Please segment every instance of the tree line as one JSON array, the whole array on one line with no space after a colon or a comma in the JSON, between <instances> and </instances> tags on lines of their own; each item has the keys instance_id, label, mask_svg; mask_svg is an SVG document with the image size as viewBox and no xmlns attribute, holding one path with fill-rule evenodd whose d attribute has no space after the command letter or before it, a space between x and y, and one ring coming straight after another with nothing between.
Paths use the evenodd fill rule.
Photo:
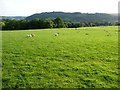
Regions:
<instances>
[{"instance_id":1,"label":"tree line","mask_svg":"<svg viewBox=\"0 0 120 90\"><path fill-rule=\"evenodd\" d=\"M26 19L22 20L18 20L12 19L14 20L7 19L3 19L0 23L1 27L2 25L2 30L19 30L34 29L38 29L53 28L73 28L84 27L99 26L107 26L118 25L118 24L117 22L113 24L114 23L106 22L65 22L62 18L58 17L53 20L51 19L47 19L41 20L43 19L36 18L32 20L24 20Z\"/></svg>"}]
</instances>

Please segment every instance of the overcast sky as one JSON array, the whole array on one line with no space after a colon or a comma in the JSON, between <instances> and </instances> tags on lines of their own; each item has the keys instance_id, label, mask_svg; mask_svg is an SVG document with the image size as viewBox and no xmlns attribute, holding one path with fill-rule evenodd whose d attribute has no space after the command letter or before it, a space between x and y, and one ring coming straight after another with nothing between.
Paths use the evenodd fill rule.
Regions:
<instances>
[{"instance_id":1,"label":"overcast sky","mask_svg":"<svg viewBox=\"0 0 120 90\"><path fill-rule=\"evenodd\" d=\"M27 16L31 15L35 13L48 12L57 11L70 12L74 12L91 13L117 13L118 11L118 1L120 0L0 0L0 15L5 16Z\"/></svg>"}]
</instances>

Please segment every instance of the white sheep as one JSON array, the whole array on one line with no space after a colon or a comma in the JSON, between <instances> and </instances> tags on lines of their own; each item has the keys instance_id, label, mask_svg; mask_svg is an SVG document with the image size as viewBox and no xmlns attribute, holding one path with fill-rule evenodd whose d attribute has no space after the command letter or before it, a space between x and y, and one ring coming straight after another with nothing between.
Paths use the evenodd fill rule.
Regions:
<instances>
[{"instance_id":1,"label":"white sheep","mask_svg":"<svg viewBox=\"0 0 120 90\"><path fill-rule=\"evenodd\" d=\"M36 36L34 35L36 34L31 34L32 37Z\"/></svg>"},{"instance_id":2,"label":"white sheep","mask_svg":"<svg viewBox=\"0 0 120 90\"><path fill-rule=\"evenodd\" d=\"M34 34L28 34L27 37L34 37L36 35Z\"/></svg>"},{"instance_id":3,"label":"white sheep","mask_svg":"<svg viewBox=\"0 0 120 90\"><path fill-rule=\"evenodd\" d=\"M53 34L56 36L57 36L60 34L58 33Z\"/></svg>"},{"instance_id":4,"label":"white sheep","mask_svg":"<svg viewBox=\"0 0 120 90\"><path fill-rule=\"evenodd\" d=\"M32 35L30 34L28 34L27 37L32 37Z\"/></svg>"}]
</instances>

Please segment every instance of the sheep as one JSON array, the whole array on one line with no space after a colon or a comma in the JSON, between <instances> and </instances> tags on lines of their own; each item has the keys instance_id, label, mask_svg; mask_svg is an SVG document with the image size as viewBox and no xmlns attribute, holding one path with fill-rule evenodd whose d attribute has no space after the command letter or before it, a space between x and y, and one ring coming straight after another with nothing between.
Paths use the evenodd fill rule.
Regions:
<instances>
[{"instance_id":1,"label":"sheep","mask_svg":"<svg viewBox=\"0 0 120 90\"><path fill-rule=\"evenodd\" d=\"M34 35L36 34L31 34L32 37L36 36Z\"/></svg>"},{"instance_id":2,"label":"sheep","mask_svg":"<svg viewBox=\"0 0 120 90\"><path fill-rule=\"evenodd\" d=\"M53 34L56 36L57 36L60 34L58 33Z\"/></svg>"},{"instance_id":3,"label":"sheep","mask_svg":"<svg viewBox=\"0 0 120 90\"><path fill-rule=\"evenodd\" d=\"M28 34L27 37L34 37L36 35L34 34Z\"/></svg>"},{"instance_id":4,"label":"sheep","mask_svg":"<svg viewBox=\"0 0 120 90\"><path fill-rule=\"evenodd\" d=\"M32 35L30 34L28 34L27 37L32 37Z\"/></svg>"},{"instance_id":5,"label":"sheep","mask_svg":"<svg viewBox=\"0 0 120 90\"><path fill-rule=\"evenodd\" d=\"M57 32L55 35L56 36L58 36Z\"/></svg>"},{"instance_id":6,"label":"sheep","mask_svg":"<svg viewBox=\"0 0 120 90\"><path fill-rule=\"evenodd\" d=\"M56 34L61 34L59 32Z\"/></svg>"}]
</instances>

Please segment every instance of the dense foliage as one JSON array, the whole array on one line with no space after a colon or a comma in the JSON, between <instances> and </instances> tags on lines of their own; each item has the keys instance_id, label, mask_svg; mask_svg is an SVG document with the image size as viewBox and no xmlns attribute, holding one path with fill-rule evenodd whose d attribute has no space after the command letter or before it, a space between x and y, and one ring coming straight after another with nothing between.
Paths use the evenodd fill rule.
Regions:
<instances>
[{"instance_id":1,"label":"dense foliage","mask_svg":"<svg viewBox=\"0 0 120 90\"><path fill-rule=\"evenodd\" d=\"M5 24L2 24L2 29L5 30L16 30L23 29L21 30L28 29L37 29L52 28L59 28L66 27L63 25L65 25L63 20L61 19L63 18L59 18L59 17L53 20L51 19L40 20L42 19L36 18L32 20L24 20L26 19L22 20L18 20L12 19L14 20L6 19L5 19L1 22Z\"/></svg>"},{"instance_id":2,"label":"dense foliage","mask_svg":"<svg viewBox=\"0 0 120 90\"><path fill-rule=\"evenodd\" d=\"M52 28L65 28L63 27L70 28L84 27L88 26L86 27L97 26L108 26L117 25L117 23L105 22L106 21L102 22L65 22L62 18L58 17L55 19L44 19L44 20L37 18L30 20L24 20L26 19L21 20L11 19L13 20L7 19L3 19L2 23L1 21L2 29L5 30L18 30L33 29L37 29Z\"/></svg>"}]
</instances>

